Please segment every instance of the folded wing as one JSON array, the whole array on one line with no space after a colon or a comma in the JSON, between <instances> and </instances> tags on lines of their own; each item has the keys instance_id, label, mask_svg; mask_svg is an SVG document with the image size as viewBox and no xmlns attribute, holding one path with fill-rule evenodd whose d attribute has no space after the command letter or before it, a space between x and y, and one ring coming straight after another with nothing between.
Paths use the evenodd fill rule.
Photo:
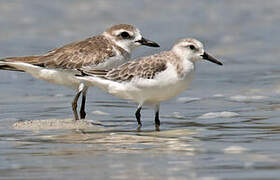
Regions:
<instances>
[{"instance_id":1,"label":"folded wing","mask_svg":"<svg viewBox=\"0 0 280 180\"><path fill-rule=\"evenodd\" d=\"M152 79L156 76L155 75L163 71L167 68L166 64L166 60L163 58L161 54L156 54L158 55L149 56L138 59L131 61L128 62L120 66L109 71L103 70L95 70L81 69L81 70L84 74L84 75L101 77L102 78L118 82L126 82L131 80L134 78Z\"/></svg>"},{"instance_id":2,"label":"folded wing","mask_svg":"<svg viewBox=\"0 0 280 180\"><path fill-rule=\"evenodd\" d=\"M109 42L103 35L99 35L86 39L82 41L71 43L59 48L53 50L41 56L14 57L7 58L0 60L0 69L9 70L18 70L5 64L4 62L21 62L43 67L50 68L74 69L77 69L88 66L92 66L93 67L103 62L107 59L116 55L114 48L120 48L118 47L113 47L112 43Z\"/></svg>"}]
</instances>

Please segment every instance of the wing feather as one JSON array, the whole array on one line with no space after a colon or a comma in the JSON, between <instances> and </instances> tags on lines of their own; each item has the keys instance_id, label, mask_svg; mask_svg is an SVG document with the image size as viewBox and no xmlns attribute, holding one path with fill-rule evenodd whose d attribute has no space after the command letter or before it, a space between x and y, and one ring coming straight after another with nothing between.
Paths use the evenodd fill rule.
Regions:
<instances>
[{"instance_id":1,"label":"wing feather","mask_svg":"<svg viewBox=\"0 0 280 180\"><path fill-rule=\"evenodd\" d=\"M44 67L51 68L74 69L79 69L86 66L91 66L93 67L103 62L107 59L116 55L114 48L116 48L122 52L125 56L129 54L125 51L119 47L114 47L112 43L103 35L99 35L77 42L71 43L59 48L53 50L41 56L12 57L10 58L2 59L2 61L15 62L22 62ZM7 67L4 68L8 69Z\"/></svg>"},{"instance_id":2,"label":"wing feather","mask_svg":"<svg viewBox=\"0 0 280 180\"><path fill-rule=\"evenodd\" d=\"M163 71L167 68L166 62L166 58L163 53L162 53L151 56L144 57L136 60L130 61L120 66L109 71L105 71L87 70L83 70L83 72L87 75L92 75L101 77L110 80L121 82L129 81L134 78L152 79L159 73Z\"/></svg>"}]
</instances>

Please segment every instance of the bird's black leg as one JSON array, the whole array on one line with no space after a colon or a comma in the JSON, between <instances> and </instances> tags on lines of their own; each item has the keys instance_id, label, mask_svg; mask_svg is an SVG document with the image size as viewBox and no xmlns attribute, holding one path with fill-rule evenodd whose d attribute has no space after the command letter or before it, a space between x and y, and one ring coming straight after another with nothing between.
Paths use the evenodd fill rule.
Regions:
<instances>
[{"instance_id":1,"label":"bird's black leg","mask_svg":"<svg viewBox=\"0 0 280 180\"><path fill-rule=\"evenodd\" d=\"M138 125L138 129L140 129L142 125L141 120L141 111L142 107L143 106L139 105L137 111L135 112L135 116L137 120Z\"/></svg>"},{"instance_id":2,"label":"bird's black leg","mask_svg":"<svg viewBox=\"0 0 280 180\"><path fill-rule=\"evenodd\" d=\"M72 112L73 110L75 120L79 120L78 114L77 111L77 102L82 91L79 91L75 96L72 102Z\"/></svg>"},{"instance_id":3,"label":"bird's black leg","mask_svg":"<svg viewBox=\"0 0 280 180\"><path fill-rule=\"evenodd\" d=\"M160 125L159 112L159 105L156 105L155 108L155 128L158 132L160 129L159 130Z\"/></svg>"},{"instance_id":4,"label":"bird's black leg","mask_svg":"<svg viewBox=\"0 0 280 180\"><path fill-rule=\"evenodd\" d=\"M80 117L81 119L85 119L86 116L85 107L86 100L87 88L83 91L82 101L80 111Z\"/></svg>"}]
</instances>

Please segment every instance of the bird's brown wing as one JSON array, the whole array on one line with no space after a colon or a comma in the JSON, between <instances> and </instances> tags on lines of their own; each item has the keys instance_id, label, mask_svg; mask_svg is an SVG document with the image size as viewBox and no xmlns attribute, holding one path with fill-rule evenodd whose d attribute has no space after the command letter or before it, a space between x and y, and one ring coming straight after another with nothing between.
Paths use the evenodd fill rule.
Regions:
<instances>
[{"instance_id":1,"label":"bird's brown wing","mask_svg":"<svg viewBox=\"0 0 280 180\"><path fill-rule=\"evenodd\" d=\"M102 35L98 35L78 42L71 43L59 48L53 50L41 56L14 57L3 59L1 61L16 62L23 62L39 66L50 68L74 69L78 69L87 66L94 66L105 61L107 59L116 55L112 43L108 40ZM6 69L7 67L2 66Z\"/></svg>"}]
</instances>

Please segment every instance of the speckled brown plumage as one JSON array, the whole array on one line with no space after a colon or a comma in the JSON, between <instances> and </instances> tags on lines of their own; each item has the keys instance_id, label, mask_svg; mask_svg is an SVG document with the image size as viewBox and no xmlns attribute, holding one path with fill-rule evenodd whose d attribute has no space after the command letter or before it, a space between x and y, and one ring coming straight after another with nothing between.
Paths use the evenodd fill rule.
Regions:
<instances>
[{"instance_id":1,"label":"speckled brown plumage","mask_svg":"<svg viewBox=\"0 0 280 180\"><path fill-rule=\"evenodd\" d=\"M178 63L182 62L178 60L178 58L173 52L169 51L165 51L158 54L137 59L126 63L110 71L98 70L99 71L93 70L87 70L83 71L85 74L98 76L106 79L121 82L128 81L135 77L147 79L152 79L159 73L163 71L167 68L167 64L168 62L174 65L174 66L178 71L178 76L182 70Z\"/></svg>"},{"instance_id":2,"label":"speckled brown plumage","mask_svg":"<svg viewBox=\"0 0 280 180\"><path fill-rule=\"evenodd\" d=\"M129 54L125 50L120 47L115 45L104 36L103 35L99 35L77 42L71 43L59 48L53 50L41 56L14 57L4 59L4 61L12 61L23 62L44 67L51 68L75 69L77 69L86 66L94 66L105 61L107 59L116 55L114 48L122 53L125 57L129 57Z\"/></svg>"}]
</instances>

